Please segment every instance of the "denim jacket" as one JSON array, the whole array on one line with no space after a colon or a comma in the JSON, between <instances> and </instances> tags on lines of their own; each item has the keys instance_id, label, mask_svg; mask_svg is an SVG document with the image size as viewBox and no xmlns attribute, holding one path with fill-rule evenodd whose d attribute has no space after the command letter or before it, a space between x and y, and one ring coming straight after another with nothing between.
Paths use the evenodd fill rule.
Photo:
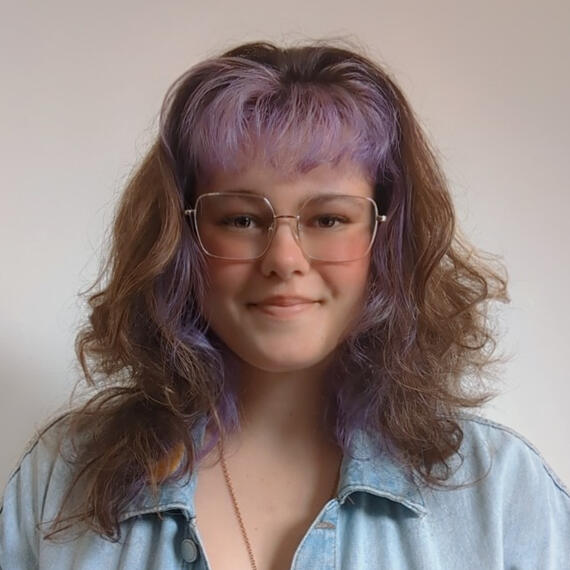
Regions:
<instances>
[{"instance_id":1,"label":"denim jacket","mask_svg":"<svg viewBox=\"0 0 570 570\"><path fill-rule=\"evenodd\" d=\"M294 570L459 569L570 570L570 497L568 491L547 466L534 448L521 437L503 426L475 416L461 418L464 439L447 489L428 487L410 477L388 454L374 454L372 437L360 431L353 440L351 450L343 459L336 496L324 505L298 546L292 562ZM52 428L38 440L32 443L6 486L0 518L0 567L4 570L42 569L57 570L129 570L210 569L197 527L193 500L196 478L161 486L158 500L148 491L139 496L120 517L121 537L118 542L111 542L89 531L65 542L44 540L37 524L51 520L56 513L70 476L70 468L57 452Z\"/></svg>"}]
</instances>

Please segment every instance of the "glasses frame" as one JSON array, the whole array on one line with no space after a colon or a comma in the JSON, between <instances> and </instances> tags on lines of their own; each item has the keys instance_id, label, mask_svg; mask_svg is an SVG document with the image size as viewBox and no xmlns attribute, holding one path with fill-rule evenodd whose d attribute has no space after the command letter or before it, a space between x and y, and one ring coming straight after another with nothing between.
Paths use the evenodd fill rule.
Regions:
<instances>
[{"instance_id":1,"label":"glasses frame","mask_svg":"<svg viewBox=\"0 0 570 570\"><path fill-rule=\"evenodd\" d=\"M308 259L330 263L343 263L351 261L355 261L364 257L370 252L375 239L379 223L386 222L387 216L378 214L378 207L375 200L369 197L357 196L345 194L329 194L313 196L308 197L300 206L297 215L287 214L277 215L268 197L264 195L258 195L245 192L212 192L201 194L197 199L193 208L184 210L184 215L188 216L192 221L199 245L203 252L207 255L214 258L230 261L254 261L263 257L271 247L277 225L277 220L282 219L296 220L295 229L293 235L299 247L303 253ZM332 261L312 256L307 253L302 245L301 238L302 232L299 211L300 213L307 203L316 198L329 197L354 198L367 200L373 205L374 211L374 227L368 248L360 257L347 260ZM263 199L269 207L273 218L271 223L268 228L268 241L266 246L258 256L249 258L237 258L220 256L209 252L202 241L198 227L197 212L200 201L204 198L210 196L227 196L240 196Z\"/></svg>"}]
</instances>

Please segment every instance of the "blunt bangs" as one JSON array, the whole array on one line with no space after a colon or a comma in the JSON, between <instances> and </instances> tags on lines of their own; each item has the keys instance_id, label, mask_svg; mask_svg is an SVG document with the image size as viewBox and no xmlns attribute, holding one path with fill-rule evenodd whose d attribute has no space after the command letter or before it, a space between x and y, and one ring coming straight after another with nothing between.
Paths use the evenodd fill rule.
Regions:
<instances>
[{"instance_id":1,"label":"blunt bangs","mask_svg":"<svg viewBox=\"0 0 570 570\"><path fill-rule=\"evenodd\" d=\"M396 113L376 85L371 86L370 78L365 78L361 67L353 62L345 62L313 71L310 77L296 77L291 70L282 70L234 57L223 57L205 62L193 68L174 85L166 104L166 124L178 124L177 141L172 141L172 133L164 133L167 144L176 154L178 167L183 167L182 180L197 179L204 183L217 171L237 172L249 165L254 157L288 175L302 174L323 163L337 164L342 161L356 164L373 183L387 161L396 137ZM200 80L197 89L187 88L198 76ZM178 110L181 116L167 117ZM335 78L327 82L327 75Z\"/></svg>"}]
</instances>

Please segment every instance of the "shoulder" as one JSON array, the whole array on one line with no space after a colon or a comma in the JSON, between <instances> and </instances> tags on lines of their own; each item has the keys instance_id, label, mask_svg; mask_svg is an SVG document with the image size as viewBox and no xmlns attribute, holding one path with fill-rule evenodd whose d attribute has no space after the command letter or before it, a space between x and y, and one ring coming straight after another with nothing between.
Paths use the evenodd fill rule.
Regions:
<instances>
[{"instance_id":1,"label":"shoulder","mask_svg":"<svg viewBox=\"0 0 570 570\"><path fill-rule=\"evenodd\" d=\"M27 442L16 465L9 476L10 481L21 471L22 467L30 463L40 460L50 463L56 462L60 457L62 451L71 451L72 447L71 442L68 437L69 429L69 414L65 413L51 420L41 427Z\"/></svg>"},{"instance_id":2,"label":"shoulder","mask_svg":"<svg viewBox=\"0 0 570 570\"><path fill-rule=\"evenodd\" d=\"M463 440L458 454L450 460L453 473L444 486L457 490L448 494L446 490L429 495L436 503L443 502L451 511L471 514L474 520L479 520L484 528L495 529L499 536L503 536L504 547L511 558L516 559L517 546L534 540L539 542L542 546L540 551L549 556L558 556L567 548L570 535L570 494L566 486L550 467L535 447L524 437L512 429L498 423L479 416L464 414L458 418L463 434ZM545 568L558 567L545 564Z\"/></svg>"},{"instance_id":3,"label":"shoulder","mask_svg":"<svg viewBox=\"0 0 570 570\"><path fill-rule=\"evenodd\" d=\"M38 559L45 532L49 530L51 522L56 518L74 475L73 461L74 447L68 436L68 416L64 415L46 426L27 444L20 460L11 475L4 490L0 507L0 568L33 568L39 565Z\"/></svg>"},{"instance_id":4,"label":"shoulder","mask_svg":"<svg viewBox=\"0 0 570 570\"><path fill-rule=\"evenodd\" d=\"M552 469L534 445L518 432L506 426L478 415L464 413L459 416L459 424L463 432L463 439L460 450L460 459L464 464L462 468L472 473L485 467L490 478L511 477L516 475L518 481L552 488L570 501L570 491Z\"/></svg>"},{"instance_id":5,"label":"shoulder","mask_svg":"<svg viewBox=\"0 0 570 570\"><path fill-rule=\"evenodd\" d=\"M33 519L36 524L55 515L61 499L72 476L72 469L70 460L73 456L73 446L67 435L68 431L67 414L58 418L47 425L29 441L21 457L9 478L3 493L0 508L1 519L4 529L11 517Z\"/></svg>"}]
</instances>

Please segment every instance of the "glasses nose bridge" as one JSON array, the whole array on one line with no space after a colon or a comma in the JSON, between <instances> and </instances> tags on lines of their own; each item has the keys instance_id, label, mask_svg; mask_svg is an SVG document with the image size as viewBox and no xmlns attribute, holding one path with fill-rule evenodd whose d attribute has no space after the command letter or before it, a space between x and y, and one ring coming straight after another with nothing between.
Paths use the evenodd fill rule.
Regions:
<instances>
[{"instance_id":1,"label":"glasses nose bridge","mask_svg":"<svg viewBox=\"0 0 570 570\"><path fill-rule=\"evenodd\" d=\"M276 232L278 221L282 219L282 220L293 221L295 222L294 227L293 234L298 240L299 236L299 215L294 215L290 214L288 215L273 215L273 221L271 227L272 233ZM290 228L292 223L289 223Z\"/></svg>"},{"instance_id":2,"label":"glasses nose bridge","mask_svg":"<svg viewBox=\"0 0 570 570\"><path fill-rule=\"evenodd\" d=\"M286 215L275 215L274 213L272 222L269 228L269 242L267 246L268 250L271 246L278 229L278 224L280 220L285 220L288 224L291 230L294 239L297 244L302 250L301 243L299 227L299 215L294 215L290 214Z\"/></svg>"}]
</instances>

